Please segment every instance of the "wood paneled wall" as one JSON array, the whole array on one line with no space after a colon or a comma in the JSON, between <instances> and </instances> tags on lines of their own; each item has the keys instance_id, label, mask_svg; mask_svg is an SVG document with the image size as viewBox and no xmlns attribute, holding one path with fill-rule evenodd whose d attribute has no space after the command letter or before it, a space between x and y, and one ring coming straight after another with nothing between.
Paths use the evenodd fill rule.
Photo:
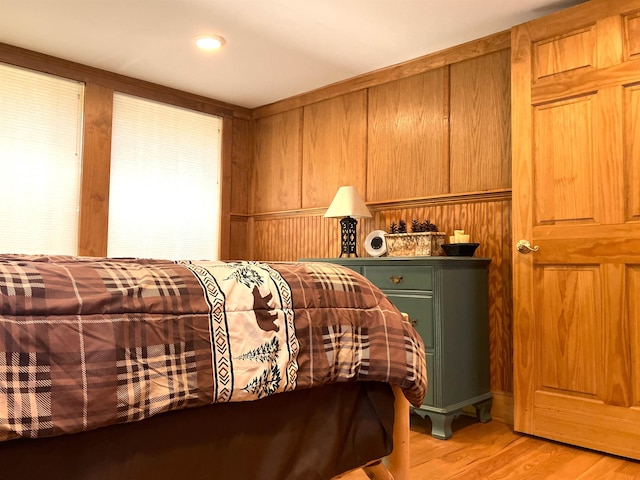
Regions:
<instances>
[{"instance_id":1,"label":"wood paneled wall","mask_svg":"<svg viewBox=\"0 0 640 480\"><path fill-rule=\"evenodd\" d=\"M253 203L248 214L236 217L236 225L244 222L249 240L244 257L259 260L294 261L299 258L337 257L341 248L338 219L326 219L322 216L340 185L355 185L371 209L374 217L358 221L359 253L364 256L363 241L367 233L376 229L387 229L391 221L432 220L446 233L461 228L482 244L476 255L492 258L490 269L491 388L497 392L512 392L511 219L510 56L508 31L492 37L361 77L254 110L256 126L256 151L252 182L254 190Z\"/></svg>"},{"instance_id":2,"label":"wood paneled wall","mask_svg":"<svg viewBox=\"0 0 640 480\"><path fill-rule=\"evenodd\" d=\"M253 178L254 202L252 214L327 207L340 185L355 185L367 202L384 202L510 188L511 180L510 148L510 54L508 49L502 49L436 69L336 96L304 106L261 117L258 108L256 122L256 159Z\"/></svg>"}]
</instances>

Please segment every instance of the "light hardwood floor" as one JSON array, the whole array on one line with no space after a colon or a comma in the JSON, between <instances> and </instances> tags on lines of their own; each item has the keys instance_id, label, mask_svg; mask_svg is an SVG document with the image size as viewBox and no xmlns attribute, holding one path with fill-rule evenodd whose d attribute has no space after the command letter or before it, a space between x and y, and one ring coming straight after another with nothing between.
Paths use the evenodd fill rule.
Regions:
<instances>
[{"instance_id":1,"label":"light hardwood floor","mask_svg":"<svg viewBox=\"0 0 640 480\"><path fill-rule=\"evenodd\" d=\"M640 479L640 462L628 460L515 433L511 426L495 421L483 424L470 417L462 416L454 421L452 438L445 441L437 440L430 436L430 421L411 415L411 480L475 480L479 479L512 480L526 479L541 480L623 480ZM361 470L344 475L341 480L368 480Z\"/></svg>"}]
</instances>

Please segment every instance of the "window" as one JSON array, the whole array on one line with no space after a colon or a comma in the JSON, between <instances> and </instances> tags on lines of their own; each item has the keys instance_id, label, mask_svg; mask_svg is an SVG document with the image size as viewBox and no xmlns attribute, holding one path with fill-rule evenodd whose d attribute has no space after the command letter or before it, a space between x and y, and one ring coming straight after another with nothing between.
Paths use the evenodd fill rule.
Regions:
<instances>
[{"instance_id":1,"label":"window","mask_svg":"<svg viewBox=\"0 0 640 480\"><path fill-rule=\"evenodd\" d=\"M0 189L0 251L5 253L50 254L77 254L79 194L80 190L83 87L81 83L0 63L0 178L2 182Z\"/></svg>"},{"instance_id":2,"label":"window","mask_svg":"<svg viewBox=\"0 0 640 480\"><path fill-rule=\"evenodd\" d=\"M218 259L220 189L219 185L222 118L122 94L114 94L109 213L108 256L143 257L177 259Z\"/></svg>"}]
</instances>

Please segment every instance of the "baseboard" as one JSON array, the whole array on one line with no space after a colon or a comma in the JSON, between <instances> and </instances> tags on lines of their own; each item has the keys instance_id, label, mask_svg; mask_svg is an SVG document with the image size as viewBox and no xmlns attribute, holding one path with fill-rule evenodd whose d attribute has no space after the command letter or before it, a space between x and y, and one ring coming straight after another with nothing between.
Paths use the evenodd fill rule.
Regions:
<instances>
[{"instance_id":1,"label":"baseboard","mask_svg":"<svg viewBox=\"0 0 640 480\"><path fill-rule=\"evenodd\" d=\"M500 391L498 392L492 392L493 397L493 401L491 413L493 420L513 426L514 422L514 402L513 393Z\"/></svg>"}]
</instances>

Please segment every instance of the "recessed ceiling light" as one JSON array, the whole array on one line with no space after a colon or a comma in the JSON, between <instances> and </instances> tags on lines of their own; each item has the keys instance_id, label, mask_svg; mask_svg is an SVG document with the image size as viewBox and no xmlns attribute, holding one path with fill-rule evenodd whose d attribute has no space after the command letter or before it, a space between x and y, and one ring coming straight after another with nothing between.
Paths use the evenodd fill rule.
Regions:
<instances>
[{"instance_id":1,"label":"recessed ceiling light","mask_svg":"<svg viewBox=\"0 0 640 480\"><path fill-rule=\"evenodd\" d=\"M205 50L215 50L223 46L227 42L223 37L215 35L207 35L205 36L200 36L196 38L196 44L200 49Z\"/></svg>"}]
</instances>

